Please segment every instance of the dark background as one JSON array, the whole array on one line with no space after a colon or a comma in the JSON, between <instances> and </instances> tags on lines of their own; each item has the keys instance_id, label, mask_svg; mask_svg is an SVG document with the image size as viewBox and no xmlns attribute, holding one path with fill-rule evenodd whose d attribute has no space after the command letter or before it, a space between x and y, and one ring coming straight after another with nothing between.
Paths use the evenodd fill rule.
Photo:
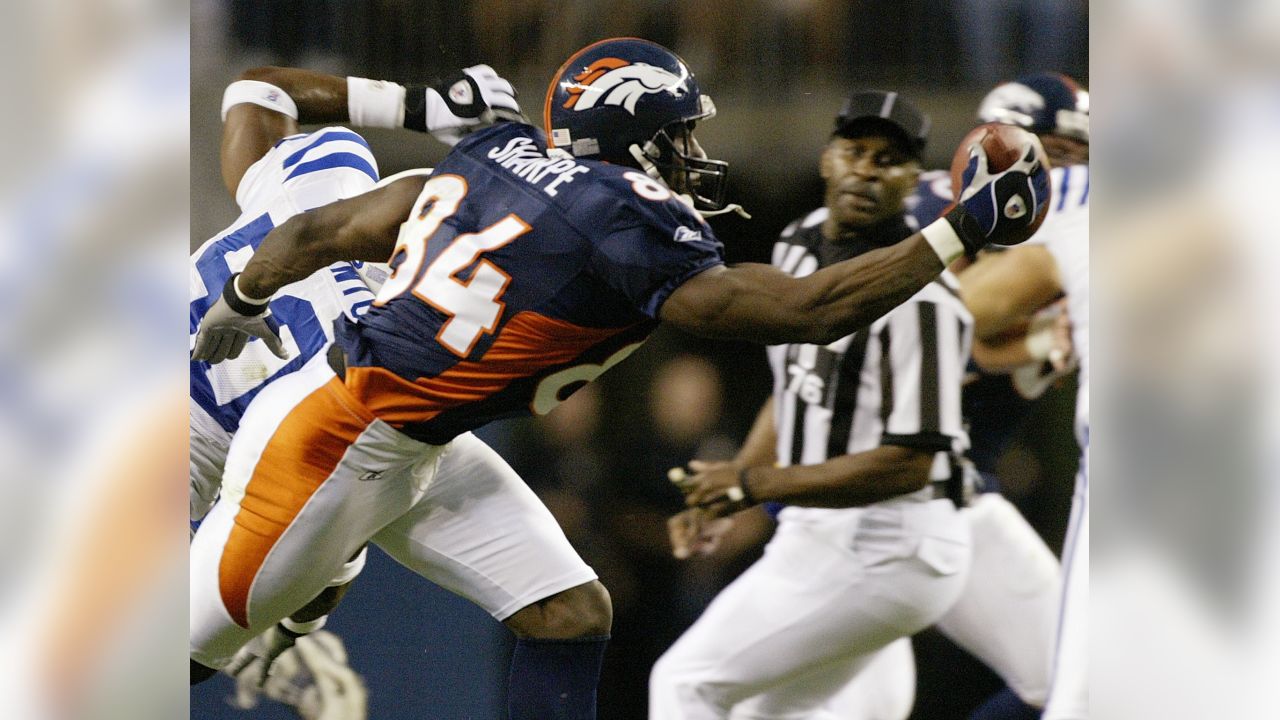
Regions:
<instances>
[{"instance_id":1,"label":"dark background","mask_svg":"<svg viewBox=\"0 0 1280 720\"><path fill-rule=\"evenodd\" d=\"M751 222L729 217L713 222L731 261L762 260L783 225L822 203L816 160L845 94L860 88L897 89L931 115L935 125L925 165L944 168L988 86L1028 70L1062 70L1088 85L1087 4L1080 0L746 0L570 0L565 2L385 0L208 0L192 4L192 248L233 221L238 212L218 179L219 108L222 89L242 70L261 64L295 65L341 74L417 82L484 61L515 82L527 115L540 117L546 85L561 62L582 45L610 36L637 35L664 44L685 57L719 108L718 118L699 125L698 137L710 156L731 162L730 197L754 214ZM771 380L762 349L745 344L704 341L662 328L640 351L544 419L499 423L479 433L506 457L551 508L584 558L595 568L614 597L615 626L599 697L603 720L644 719L648 668L721 588L756 557L769 529L764 522L747 522L725 557L681 563L669 558L663 518L680 507L680 498L665 480L665 469L694 457L730 457L767 395ZM404 570L374 549L367 569L331 620L370 689L370 720L492 720L502 716L509 633L481 611ZM1065 529L1076 451L1070 433L1075 387L1068 384L1042 398L1000 465L1004 489L1056 552ZM1002 683L989 672L934 632L916 637L919 682L914 720L957 719ZM366 131L384 175L437 162L446 149L427 136L391 131ZM224 704L230 685L221 677L192 693L192 718L294 717L279 706L244 714Z\"/></svg>"}]
</instances>

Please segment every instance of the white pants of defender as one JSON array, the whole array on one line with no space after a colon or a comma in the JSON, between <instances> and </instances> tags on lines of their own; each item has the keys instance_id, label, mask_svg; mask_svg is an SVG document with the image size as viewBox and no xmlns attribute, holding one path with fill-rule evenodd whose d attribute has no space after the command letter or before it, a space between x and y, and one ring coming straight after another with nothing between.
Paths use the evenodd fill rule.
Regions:
<instances>
[{"instance_id":1,"label":"white pants of defender","mask_svg":"<svg viewBox=\"0 0 1280 720\"><path fill-rule=\"evenodd\" d=\"M1086 720L1089 716L1089 631L1088 622L1089 590L1089 453L1086 441L1077 478L1071 518L1063 553L1064 588L1049 697L1042 720Z\"/></svg>"},{"instance_id":2,"label":"white pants of defender","mask_svg":"<svg viewBox=\"0 0 1280 720\"><path fill-rule=\"evenodd\" d=\"M960 594L969 565L969 530L950 501L929 499L928 490L861 509L841 510L785 509L764 557L731 583L655 665L650 682L650 717L655 720L788 719L828 717L820 708L883 648L934 623Z\"/></svg>"},{"instance_id":3,"label":"white pants of defender","mask_svg":"<svg viewBox=\"0 0 1280 720\"><path fill-rule=\"evenodd\" d=\"M1061 595L1059 565L1052 552L1011 502L996 493L981 494L961 513L971 526L974 554L965 587L958 600L937 623L939 631L994 670L1026 704L1042 708L1046 702ZM914 701L914 658L898 649L889 657L877 658L873 665L833 699L828 707L833 716L853 720L906 720Z\"/></svg>"},{"instance_id":4,"label":"white pants of defender","mask_svg":"<svg viewBox=\"0 0 1280 720\"><path fill-rule=\"evenodd\" d=\"M250 406L230 447L221 499L208 514L191 546L190 642L192 658L209 667L222 667L251 638L311 600L367 542L373 542L416 573L470 600L501 621L531 603L596 578L595 573L579 558L546 508L498 455L469 433L439 448L411 439L370 414L334 375L321 352L301 370L268 386Z\"/></svg>"}]
</instances>

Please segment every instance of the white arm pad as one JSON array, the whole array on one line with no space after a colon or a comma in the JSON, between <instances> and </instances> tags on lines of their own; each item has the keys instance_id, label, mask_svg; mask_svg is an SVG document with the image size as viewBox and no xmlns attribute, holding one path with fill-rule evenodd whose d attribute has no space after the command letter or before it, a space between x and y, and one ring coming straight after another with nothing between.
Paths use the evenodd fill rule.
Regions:
<instances>
[{"instance_id":1,"label":"white arm pad","mask_svg":"<svg viewBox=\"0 0 1280 720\"><path fill-rule=\"evenodd\" d=\"M939 218L923 229L921 233L938 256L945 267L964 254L964 245L955 231L945 218Z\"/></svg>"},{"instance_id":2,"label":"white arm pad","mask_svg":"<svg viewBox=\"0 0 1280 720\"><path fill-rule=\"evenodd\" d=\"M221 111L221 117L224 122L229 109L235 105L243 103L254 104L283 114L295 120L299 117L296 104L290 96L278 87L265 82L250 80L239 80L230 84L225 91Z\"/></svg>"},{"instance_id":3,"label":"white arm pad","mask_svg":"<svg viewBox=\"0 0 1280 720\"><path fill-rule=\"evenodd\" d=\"M406 88L398 83L354 77L347 77L348 99L348 111L350 122L359 127L401 128L404 124Z\"/></svg>"}]
</instances>

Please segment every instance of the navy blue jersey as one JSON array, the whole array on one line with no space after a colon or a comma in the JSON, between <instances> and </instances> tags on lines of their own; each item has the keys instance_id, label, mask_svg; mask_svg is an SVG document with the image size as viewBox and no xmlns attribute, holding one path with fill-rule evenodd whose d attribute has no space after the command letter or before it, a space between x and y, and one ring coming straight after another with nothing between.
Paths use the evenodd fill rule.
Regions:
<instances>
[{"instance_id":1,"label":"navy blue jersey","mask_svg":"<svg viewBox=\"0 0 1280 720\"><path fill-rule=\"evenodd\" d=\"M348 357L347 386L380 418L426 442L439 443L500 417L546 412L634 350L652 330L663 302L683 281L722 262L723 248L700 216L664 186L635 169L548 153L542 132L526 124L504 123L465 138L436 168L403 227L391 262L396 271L379 293L373 308L358 322L340 322L339 340Z\"/></svg>"},{"instance_id":2,"label":"navy blue jersey","mask_svg":"<svg viewBox=\"0 0 1280 720\"><path fill-rule=\"evenodd\" d=\"M931 170L922 173L918 182L917 188L913 195L907 198L905 203L909 225L913 231L918 231L940 217L945 209L953 202L951 180L949 172L945 170Z\"/></svg>"}]
</instances>

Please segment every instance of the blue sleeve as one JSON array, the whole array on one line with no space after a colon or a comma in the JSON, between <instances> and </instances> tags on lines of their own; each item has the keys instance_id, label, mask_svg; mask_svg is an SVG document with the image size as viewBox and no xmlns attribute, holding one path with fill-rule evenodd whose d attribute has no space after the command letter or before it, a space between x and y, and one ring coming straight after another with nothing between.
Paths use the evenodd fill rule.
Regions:
<instances>
[{"instance_id":1,"label":"blue sleeve","mask_svg":"<svg viewBox=\"0 0 1280 720\"><path fill-rule=\"evenodd\" d=\"M599 279L622 295L632 307L652 318L657 318L662 305L673 291L690 278L714 266L723 264L723 246L715 237L710 227L678 200L656 202L620 195L615 197L611 223L603 225L596 238L592 269Z\"/></svg>"}]
</instances>

